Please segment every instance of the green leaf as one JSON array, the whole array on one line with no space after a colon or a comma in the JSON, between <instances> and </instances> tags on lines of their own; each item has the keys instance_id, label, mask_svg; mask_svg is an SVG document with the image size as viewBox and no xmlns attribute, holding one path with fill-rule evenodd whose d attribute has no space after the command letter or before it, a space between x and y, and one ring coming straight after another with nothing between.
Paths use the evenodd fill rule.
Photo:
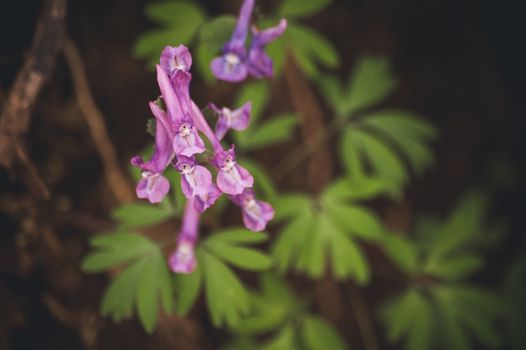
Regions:
<instances>
[{"instance_id":1,"label":"green leaf","mask_svg":"<svg viewBox=\"0 0 526 350\"><path fill-rule=\"evenodd\" d=\"M243 158L240 163L251 173L254 178L254 183L258 185L256 185L256 189L261 189L264 195L264 197L272 201L276 198L277 194L275 186L266 170L264 169L258 164L249 159Z\"/></svg>"},{"instance_id":2,"label":"green leaf","mask_svg":"<svg viewBox=\"0 0 526 350\"><path fill-rule=\"evenodd\" d=\"M312 317L312 316L305 319L300 330L303 342L306 346L306 349L313 350L324 350L328 349L335 350L346 349L348 348L343 340L335 328L324 320L318 317Z\"/></svg>"},{"instance_id":3,"label":"green leaf","mask_svg":"<svg viewBox=\"0 0 526 350\"><path fill-rule=\"evenodd\" d=\"M246 270L255 271L263 271L269 269L272 264L272 260L266 255L256 250L242 247L229 246L229 245L216 243L218 244L207 244L206 247L212 254L235 266Z\"/></svg>"},{"instance_id":4,"label":"green leaf","mask_svg":"<svg viewBox=\"0 0 526 350\"><path fill-rule=\"evenodd\" d=\"M406 348L409 350L417 350L428 349L430 348L433 325L433 321L435 316L430 302L422 296L420 296L414 300L415 305L412 314L412 326L409 330L408 337L406 343Z\"/></svg>"},{"instance_id":5,"label":"green leaf","mask_svg":"<svg viewBox=\"0 0 526 350\"><path fill-rule=\"evenodd\" d=\"M456 207L444 227L437 234L431 248L431 252L432 258L452 252L464 246L482 228L484 216L488 205L487 198L480 193L474 192L465 196Z\"/></svg>"},{"instance_id":6,"label":"green leaf","mask_svg":"<svg viewBox=\"0 0 526 350\"><path fill-rule=\"evenodd\" d=\"M283 272L290 269L299 257L305 244L305 238L312 234L312 232L315 228L315 217L307 212L305 214L296 218L290 223L284 227L279 234L272 247L272 255L276 264L278 271Z\"/></svg>"},{"instance_id":7,"label":"green leaf","mask_svg":"<svg viewBox=\"0 0 526 350\"><path fill-rule=\"evenodd\" d=\"M146 265L142 274L138 290L137 310L141 322L144 328L148 333L152 333L156 323L158 314L157 282L158 274L158 266L156 266L156 262L154 257L153 257L146 260ZM162 260L161 263L165 263Z\"/></svg>"},{"instance_id":8,"label":"green leaf","mask_svg":"<svg viewBox=\"0 0 526 350\"><path fill-rule=\"evenodd\" d=\"M346 179L338 179L331 183L322 194L323 201L327 201L333 203L341 203L347 201L371 199L383 192L383 182L374 180L368 181L353 182Z\"/></svg>"},{"instance_id":9,"label":"green leaf","mask_svg":"<svg viewBox=\"0 0 526 350\"><path fill-rule=\"evenodd\" d=\"M453 281L464 278L476 271L482 266L483 260L479 255L464 254L456 257L445 258L438 260L431 261L425 268L425 272L432 274L438 277Z\"/></svg>"},{"instance_id":10,"label":"green leaf","mask_svg":"<svg viewBox=\"0 0 526 350\"><path fill-rule=\"evenodd\" d=\"M339 80L335 77L328 75L323 75L318 81L319 86L319 90L327 102L328 105L340 116L348 112L350 108L349 107L350 101L347 97L343 87Z\"/></svg>"},{"instance_id":11,"label":"green leaf","mask_svg":"<svg viewBox=\"0 0 526 350\"><path fill-rule=\"evenodd\" d=\"M384 230L378 217L371 211L361 206L345 204L336 204L328 202L326 205L327 210L334 221L340 225L342 229L351 231L350 233L367 240L377 240L382 238Z\"/></svg>"},{"instance_id":12,"label":"green leaf","mask_svg":"<svg viewBox=\"0 0 526 350\"><path fill-rule=\"evenodd\" d=\"M297 342L297 338L293 328L289 324L281 329L277 335L265 344L262 346L261 350L300 350L296 343Z\"/></svg>"},{"instance_id":13,"label":"green leaf","mask_svg":"<svg viewBox=\"0 0 526 350\"><path fill-rule=\"evenodd\" d=\"M234 106L241 106L247 102L251 100L252 106L250 120L250 124L249 128L254 128L258 123L268 103L270 95L269 86L267 81L262 80L260 81L255 81L244 84L237 95L235 99Z\"/></svg>"},{"instance_id":14,"label":"green leaf","mask_svg":"<svg viewBox=\"0 0 526 350\"><path fill-rule=\"evenodd\" d=\"M191 1L183 1L181 0L176 2L168 1L148 4L145 9L147 17L154 21L158 22L160 24L172 27L187 28L188 31L192 31L205 21L206 16L200 6Z\"/></svg>"},{"instance_id":15,"label":"green leaf","mask_svg":"<svg viewBox=\"0 0 526 350\"><path fill-rule=\"evenodd\" d=\"M268 239L268 235L263 232L253 232L247 229L243 228L232 228L230 229L225 229L221 231L217 232L210 236L206 241L206 243L211 245L220 243L233 245L240 244L255 244L263 242Z\"/></svg>"},{"instance_id":16,"label":"green leaf","mask_svg":"<svg viewBox=\"0 0 526 350\"><path fill-rule=\"evenodd\" d=\"M236 21L235 17L231 15L222 15L214 18L213 20L209 21L202 26L199 35L199 40L201 45L204 45L210 48L214 48L219 51L222 47L230 38L234 29Z\"/></svg>"},{"instance_id":17,"label":"green leaf","mask_svg":"<svg viewBox=\"0 0 526 350\"><path fill-rule=\"evenodd\" d=\"M273 221L277 222L281 221L286 218L292 218L297 216L301 216L311 211L311 199L303 194L285 194L275 198L275 216Z\"/></svg>"},{"instance_id":18,"label":"green leaf","mask_svg":"<svg viewBox=\"0 0 526 350\"><path fill-rule=\"evenodd\" d=\"M216 80L212 73L210 68L210 64L213 58L217 56L217 50L215 47L211 47L204 44L197 44L194 49L194 64L202 79L209 85L215 82Z\"/></svg>"},{"instance_id":19,"label":"green leaf","mask_svg":"<svg viewBox=\"0 0 526 350\"><path fill-rule=\"evenodd\" d=\"M307 1L303 0L287 0L282 2L282 4L279 9L278 12L281 17L297 17L301 18L308 17L315 14L320 11L333 1L331 0L311 0Z\"/></svg>"},{"instance_id":20,"label":"green leaf","mask_svg":"<svg viewBox=\"0 0 526 350\"><path fill-rule=\"evenodd\" d=\"M340 60L338 52L329 41L317 32L305 26L290 23L286 32L287 42L291 49L298 64L307 75L312 76L316 76L318 72L316 64L331 68L337 68L340 64Z\"/></svg>"},{"instance_id":21,"label":"green leaf","mask_svg":"<svg viewBox=\"0 0 526 350\"><path fill-rule=\"evenodd\" d=\"M200 249L199 253L204 266L205 292L210 318L214 326L219 327L226 323L229 325L235 326L242 315L246 314L249 310L250 304L249 295L237 277L229 268L218 259Z\"/></svg>"},{"instance_id":22,"label":"green leaf","mask_svg":"<svg viewBox=\"0 0 526 350\"><path fill-rule=\"evenodd\" d=\"M363 120L364 124L370 126L384 134L384 136L396 144L399 149L407 158L416 173L420 173L435 161L432 152L429 148L426 143L437 138L437 131L431 124L420 118L408 112L393 110L383 110L368 114Z\"/></svg>"},{"instance_id":23,"label":"green leaf","mask_svg":"<svg viewBox=\"0 0 526 350\"><path fill-rule=\"evenodd\" d=\"M94 248L99 248L100 250L91 253L82 261L82 269L86 272L99 272L151 253L158 249L155 243L140 235L123 233L118 233L114 234L109 234L101 235L92 239L91 243Z\"/></svg>"},{"instance_id":24,"label":"green leaf","mask_svg":"<svg viewBox=\"0 0 526 350\"><path fill-rule=\"evenodd\" d=\"M285 113L276 116L270 120L261 124L252 132L244 143L243 147L249 150L261 148L266 146L284 141L292 137L293 128L295 128L297 124L297 115Z\"/></svg>"},{"instance_id":25,"label":"green leaf","mask_svg":"<svg viewBox=\"0 0 526 350\"><path fill-rule=\"evenodd\" d=\"M404 271L410 275L416 273L419 268L418 253L417 247L410 240L394 234L389 234L384 236L382 243L384 251L402 271Z\"/></svg>"},{"instance_id":26,"label":"green leaf","mask_svg":"<svg viewBox=\"0 0 526 350\"><path fill-rule=\"evenodd\" d=\"M145 260L139 260L125 269L114 278L104 294L101 305L101 313L105 316L112 315L114 321L121 321L121 320L132 316L135 302L137 297L137 293L143 271L146 266Z\"/></svg>"},{"instance_id":27,"label":"green leaf","mask_svg":"<svg viewBox=\"0 0 526 350\"><path fill-rule=\"evenodd\" d=\"M391 93L395 85L395 80L389 70L389 63L387 59L373 56L363 56L355 67L352 74L352 78L350 81L348 99L349 100L348 109L341 111L344 114L352 113L371 106L379 102L389 94Z\"/></svg>"},{"instance_id":28,"label":"green leaf","mask_svg":"<svg viewBox=\"0 0 526 350\"><path fill-rule=\"evenodd\" d=\"M201 268L202 261L198 260L196 268L191 274L175 274L176 307L175 305L176 313L182 317L186 316L198 298L201 288L202 275Z\"/></svg>"},{"instance_id":29,"label":"green leaf","mask_svg":"<svg viewBox=\"0 0 526 350\"><path fill-rule=\"evenodd\" d=\"M148 226L162 222L172 215L171 211L165 209L159 206L155 206L150 204L133 203L131 204L127 204L120 207L113 211L112 216L115 220L119 221L119 226L123 229Z\"/></svg>"},{"instance_id":30,"label":"green leaf","mask_svg":"<svg viewBox=\"0 0 526 350\"><path fill-rule=\"evenodd\" d=\"M398 341L411 330L413 323L413 317L412 315L414 311L421 303L421 296L417 291L410 289L400 296L397 297L382 308L382 317L387 329L387 339L390 344L394 343Z\"/></svg>"},{"instance_id":31,"label":"green leaf","mask_svg":"<svg viewBox=\"0 0 526 350\"><path fill-rule=\"evenodd\" d=\"M401 161L394 152L393 152L383 143L375 137L362 130L356 129L351 126L346 129L342 145L343 147L342 152L357 152L361 155L362 159L367 159L372 169L372 173L371 177L375 178L377 177L382 179L393 197L398 197L402 186L408 181L408 175ZM350 171L351 180L356 178L359 182L363 170L363 166L359 165L357 170L361 171L356 175L356 165L358 161L355 159L344 159L349 162L348 167Z\"/></svg>"}]
</instances>

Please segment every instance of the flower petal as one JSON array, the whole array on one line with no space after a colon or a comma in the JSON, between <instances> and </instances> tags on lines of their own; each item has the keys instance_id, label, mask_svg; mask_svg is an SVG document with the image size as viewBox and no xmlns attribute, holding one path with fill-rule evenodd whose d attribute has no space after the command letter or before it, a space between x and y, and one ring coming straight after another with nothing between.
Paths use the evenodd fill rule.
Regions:
<instances>
[{"instance_id":1,"label":"flower petal","mask_svg":"<svg viewBox=\"0 0 526 350\"><path fill-rule=\"evenodd\" d=\"M247 77L248 71L246 65L243 61L244 60L237 55L232 53L228 53L224 55L214 58L211 62L210 67L213 74L217 79L230 82L238 82L242 81Z\"/></svg>"},{"instance_id":2,"label":"flower petal","mask_svg":"<svg viewBox=\"0 0 526 350\"><path fill-rule=\"evenodd\" d=\"M170 76L177 70L182 70L187 72L190 70L192 63L192 57L187 47L183 45L180 45L175 47L167 46L164 49L161 54L160 61L160 65L166 73Z\"/></svg>"}]
</instances>

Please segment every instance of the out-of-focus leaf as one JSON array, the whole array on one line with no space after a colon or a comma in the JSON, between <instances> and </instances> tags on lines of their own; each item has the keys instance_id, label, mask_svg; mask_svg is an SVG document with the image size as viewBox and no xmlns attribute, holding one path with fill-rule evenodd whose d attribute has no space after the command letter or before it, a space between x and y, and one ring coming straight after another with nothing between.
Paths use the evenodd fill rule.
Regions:
<instances>
[{"instance_id":1,"label":"out-of-focus leaf","mask_svg":"<svg viewBox=\"0 0 526 350\"><path fill-rule=\"evenodd\" d=\"M301 253L306 239L314 228L314 217L308 213L305 214L296 218L282 230L272 246L272 255L274 258L278 271L284 272L290 269Z\"/></svg>"},{"instance_id":2,"label":"out-of-focus leaf","mask_svg":"<svg viewBox=\"0 0 526 350\"><path fill-rule=\"evenodd\" d=\"M412 326L409 330L408 337L406 343L406 348L409 350L421 350L430 348L433 328L433 321L435 317L431 303L423 296L418 296L414 301L415 304L411 315L412 317Z\"/></svg>"},{"instance_id":3,"label":"out-of-focus leaf","mask_svg":"<svg viewBox=\"0 0 526 350\"><path fill-rule=\"evenodd\" d=\"M196 268L191 274L175 274L175 282L176 302L175 309L177 314L183 317L186 316L191 309L198 297L201 289L202 277L201 266L202 262L198 261Z\"/></svg>"},{"instance_id":4,"label":"out-of-focus leaf","mask_svg":"<svg viewBox=\"0 0 526 350\"><path fill-rule=\"evenodd\" d=\"M153 330L157 320L158 312L157 283L158 273L156 263L153 256L146 260L146 265L140 280L138 291L137 308L139 318L145 330L150 334ZM164 264L164 261L160 262Z\"/></svg>"},{"instance_id":5,"label":"out-of-focus leaf","mask_svg":"<svg viewBox=\"0 0 526 350\"><path fill-rule=\"evenodd\" d=\"M318 33L307 27L290 23L285 34L288 39L287 43L291 48L296 61L306 74L310 76L316 76L318 72L316 65L317 63L330 68L335 68L340 65L340 61L338 52L328 40Z\"/></svg>"},{"instance_id":6,"label":"out-of-focus leaf","mask_svg":"<svg viewBox=\"0 0 526 350\"><path fill-rule=\"evenodd\" d=\"M402 186L408 181L408 174L401 161L394 152L389 149L386 145L376 138L363 130L351 126L346 129L342 143L342 152L358 153L360 158L367 160L371 167L373 172L370 177L382 179L393 197L398 197ZM350 172L351 179L357 178L358 182L363 174L360 173L356 174L356 170L363 171L363 166L359 164L360 159L349 159L345 158L349 163L347 166Z\"/></svg>"},{"instance_id":7,"label":"out-of-focus leaf","mask_svg":"<svg viewBox=\"0 0 526 350\"><path fill-rule=\"evenodd\" d=\"M432 258L449 253L460 248L468 242L481 229L484 222L483 220L488 203L486 197L480 193L474 192L465 196L456 207L445 225L437 234L431 247L431 252Z\"/></svg>"},{"instance_id":8,"label":"out-of-focus leaf","mask_svg":"<svg viewBox=\"0 0 526 350\"><path fill-rule=\"evenodd\" d=\"M382 242L383 248L386 253L398 266L402 270L409 274L414 274L419 269L418 252L417 247L409 240L394 234L389 234L384 236Z\"/></svg>"},{"instance_id":9,"label":"out-of-focus leaf","mask_svg":"<svg viewBox=\"0 0 526 350\"><path fill-rule=\"evenodd\" d=\"M409 162L414 171L419 174L430 165L433 163L434 159L432 152L427 143L433 140L437 137L437 131L431 124L420 118L408 112L393 110L384 110L375 112L369 114L363 118L363 123L382 133L387 140L394 142Z\"/></svg>"},{"instance_id":10,"label":"out-of-focus leaf","mask_svg":"<svg viewBox=\"0 0 526 350\"><path fill-rule=\"evenodd\" d=\"M215 327L219 327L226 323L226 324L235 326L242 315L246 314L249 310L250 302L248 293L234 273L224 264L218 259L212 255L201 250L200 253L203 264L205 283L205 292L210 318Z\"/></svg>"},{"instance_id":11,"label":"out-of-focus leaf","mask_svg":"<svg viewBox=\"0 0 526 350\"><path fill-rule=\"evenodd\" d=\"M223 46L230 38L234 29L236 21L235 17L231 15L221 15L206 23L202 26L199 35L200 44L203 45L220 50Z\"/></svg>"},{"instance_id":12,"label":"out-of-focus leaf","mask_svg":"<svg viewBox=\"0 0 526 350\"><path fill-rule=\"evenodd\" d=\"M91 245L98 250L90 253L82 262L82 269L87 272L99 272L126 262L130 260L139 258L144 255L149 254L159 248L154 243L143 236L135 234L120 233L108 234L98 236L91 241Z\"/></svg>"},{"instance_id":13,"label":"out-of-focus leaf","mask_svg":"<svg viewBox=\"0 0 526 350\"><path fill-rule=\"evenodd\" d=\"M340 179L332 182L323 193L323 200L336 203L341 203L350 200L360 200L371 199L382 193L383 189L383 183L380 181L376 181L372 178L370 181L354 182L349 181L346 179Z\"/></svg>"},{"instance_id":14,"label":"out-of-focus leaf","mask_svg":"<svg viewBox=\"0 0 526 350\"><path fill-rule=\"evenodd\" d=\"M235 266L246 270L255 271L263 271L268 269L272 264L272 260L266 255L259 251L252 249L241 247L232 246L217 243L212 245L208 243L207 248L217 257Z\"/></svg>"},{"instance_id":15,"label":"out-of-focus leaf","mask_svg":"<svg viewBox=\"0 0 526 350\"><path fill-rule=\"evenodd\" d=\"M272 201L277 195L275 187L269 175L266 170L261 167L256 163L248 159L242 159L241 164L253 175L256 186L256 190L260 190L264 194L264 198L266 198Z\"/></svg>"},{"instance_id":16,"label":"out-of-focus leaf","mask_svg":"<svg viewBox=\"0 0 526 350\"><path fill-rule=\"evenodd\" d=\"M458 280L466 277L480 268L483 264L483 260L480 256L472 254L465 254L455 257L450 257L432 261L424 267L426 272L435 276L449 280Z\"/></svg>"},{"instance_id":17,"label":"out-of-focus leaf","mask_svg":"<svg viewBox=\"0 0 526 350\"><path fill-rule=\"evenodd\" d=\"M207 17L199 5L192 1L184 1L182 0L177 2L169 1L148 4L146 7L146 14L148 18L162 25L166 25L170 27L187 28L190 32L193 28L197 28Z\"/></svg>"},{"instance_id":18,"label":"out-of-focus leaf","mask_svg":"<svg viewBox=\"0 0 526 350\"><path fill-rule=\"evenodd\" d=\"M114 321L118 322L124 319L132 316L135 303L137 297L138 289L143 271L146 266L144 259L139 261L131 265L115 277L106 291L103 298L101 306L101 313L106 316L111 315Z\"/></svg>"},{"instance_id":19,"label":"out-of-focus leaf","mask_svg":"<svg viewBox=\"0 0 526 350\"><path fill-rule=\"evenodd\" d=\"M275 337L262 346L261 350L298 350L300 349L297 344L297 337L292 326L284 326L280 331Z\"/></svg>"},{"instance_id":20,"label":"out-of-focus leaf","mask_svg":"<svg viewBox=\"0 0 526 350\"><path fill-rule=\"evenodd\" d=\"M246 244L255 244L263 242L268 239L268 235L263 232L253 232L247 229L241 228L233 228L229 229L225 229L221 231L215 233L206 240L207 244L215 244L220 243L233 245Z\"/></svg>"},{"instance_id":21,"label":"out-of-focus leaf","mask_svg":"<svg viewBox=\"0 0 526 350\"><path fill-rule=\"evenodd\" d=\"M421 303L420 299L422 298L416 290L408 290L402 295L393 300L382 309L382 317L385 323L387 331L387 338L390 343L396 342L409 332L413 324L413 319L412 314L415 308Z\"/></svg>"},{"instance_id":22,"label":"out-of-focus leaf","mask_svg":"<svg viewBox=\"0 0 526 350\"><path fill-rule=\"evenodd\" d=\"M269 87L267 82L263 80L251 82L244 84L240 91L237 95L235 99L234 106L241 106L247 102L251 100L252 106L250 120L250 127L257 125L259 120L263 114L268 102L270 96Z\"/></svg>"},{"instance_id":23,"label":"out-of-focus leaf","mask_svg":"<svg viewBox=\"0 0 526 350\"><path fill-rule=\"evenodd\" d=\"M162 222L172 215L171 211L165 209L159 206L149 204L135 203L127 204L119 207L113 211L112 216L115 219L120 223L120 228L125 229L148 226Z\"/></svg>"},{"instance_id":24,"label":"out-of-focus leaf","mask_svg":"<svg viewBox=\"0 0 526 350\"><path fill-rule=\"evenodd\" d=\"M193 65L195 66L201 77L206 83L210 85L216 81L216 80L212 73L210 68L210 64L214 57L217 56L217 49L209 46L205 44L200 43L195 46L193 57Z\"/></svg>"},{"instance_id":25,"label":"out-of-focus leaf","mask_svg":"<svg viewBox=\"0 0 526 350\"><path fill-rule=\"evenodd\" d=\"M361 238L369 240L377 240L383 237L383 228L378 217L371 211L361 206L342 203L332 203L330 202L325 205L332 219L340 225L344 230L348 230L348 232Z\"/></svg>"},{"instance_id":26,"label":"out-of-focus leaf","mask_svg":"<svg viewBox=\"0 0 526 350\"><path fill-rule=\"evenodd\" d=\"M310 16L320 11L333 1L331 0L307 0L309 1L301 0L287 0L282 2L278 12L280 16L289 18L290 17L299 17L301 18Z\"/></svg>"},{"instance_id":27,"label":"out-of-focus leaf","mask_svg":"<svg viewBox=\"0 0 526 350\"><path fill-rule=\"evenodd\" d=\"M300 216L307 213L311 210L311 201L308 197L303 194L285 194L281 195L275 199L275 209L276 213L273 221L277 222L281 221L286 218L292 218L296 216Z\"/></svg>"},{"instance_id":28,"label":"out-of-focus leaf","mask_svg":"<svg viewBox=\"0 0 526 350\"><path fill-rule=\"evenodd\" d=\"M387 59L373 56L363 56L353 70L352 77L350 81L347 110L340 110L344 114L352 113L370 106L381 101L384 98L392 91L395 85L395 80L389 70L389 63Z\"/></svg>"},{"instance_id":29,"label":"out-of-focus leaf","mask_svg":"<svg viewBox=\"0 0 526 350\"><path fill-rule=\"evenodd\" d=\"M347 97L343 87L337 78L329 75L320 77L318 84L320 88L319 92L320 91L331 108L336 112L338 116L342 116L349 111L349 107L350 101Z\"/></svg>"},{"instance_id":30,"label":"out-of-focus leaf","mask_svg":"<svg viewBox=\"0 0 526 350\"><path fill-rule=\"evenodd\" d=\"M292 130L297 124L297 118L294 114L290 114L281 114L274 117L270 120L261 124L249 134L249 136L244 143L244 148L249 149L256 149L283 141L289 139L292 135Z\"/></svg>"},{"instance_id":31,"label":"out-of-focus leaf","mask_svg":"<svg viewBox=\"0 0 526 350\"><path fill-rule=\"evenodd\" d=\"M306 349L313 350L324 350L328 349L335 350L342 350L348 348L344 341L333 326L322 319L317 317L307 317L304 321L300 330L303 342L306 346Z\"/></svg>"}]
</instances>

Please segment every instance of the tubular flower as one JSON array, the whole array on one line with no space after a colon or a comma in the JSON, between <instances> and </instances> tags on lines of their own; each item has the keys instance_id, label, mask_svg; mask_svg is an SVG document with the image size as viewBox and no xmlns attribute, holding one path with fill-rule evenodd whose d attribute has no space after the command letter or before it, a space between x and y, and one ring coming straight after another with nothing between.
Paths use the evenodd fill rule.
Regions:
<instances>
[{"instance_id":1,"label":"tubular flower","mask_svg":"<svg viewBox=\"0 0 526 350\"><path fill-rule=\"evenodd\" d=\"M215 130L215 134L218 139L221 140L230 128L231 129L241 131L246 129L249 124L251 111L252 107L252 103L249 101L240 108L233 110L231 110L225 107L219 109L215 104L211 103L208 105L218 116L218 120L216 124Z\"/></svg>"},{"instance_id":2,"label":"tubular flower","mask_svg":"<svg viewBox=\"0 0 526 350\"><path fill-rule=\"evenodd\" d=\"M252 39L248 56L248 72L253 76L257 78L272 77L273 73L273 63L270 57L265 53L265 46L283 34L287 27L287 23L286 19L281 19L280 23L277 26L259 31L256 27L252 27Z\"/></svg>"},{"instance_id":3,"label":"tubular flower","mask_svg":"<svg viewBox=\"0 0 526 350\"><path fill-rule=\"evenodd\" d=\"M261 231L265 229L267 222L271 220L274 216L274 209L269 203L261 201L255 199L255 195L253 189L245 189L243 193L232 197L233 202L242 208L242 213L244 225L249 229L253 231Z\"/></svg>"},{"instance_id":4,"label":"tubular flower","mask_svg":"<svg viewBox=\"0 0 526 350\"><path fill-rule=\"evenodd\" d=\"M236 163L234 148L233 146L227 151L221 151L216 154L213 160L214 163L218 169L217 180L217 185L222 192L233 195L242 193L245 188L249 188L253 186L253 177L247 170Z\"/></svg>"},{"instance_id":5,"label":"tubular flower","mask_svg":"<svg viewBox=\"0 0 526 350\"><path fill-rule=\"evenodd\" d=\"M169 265L172 271L176 273L181 273L188 274L194 271L196 266L195 247L198 237L198 230L200 213L194 209L194 200L190 199L186 205L182 222L182 227L177 240L176 248L170 255L168 259Z\"/></svg>"},{"instance_id":6,"label":"tubular flower","mask_svg":"<svg viewBox=\"0 0 526 350\"><path fill-rule=\"evenodd\" d=\"M172 76L175 72L181 70L187 72L190 70L192 63L192 57L187 47L183 45L180 45L175 47L166 46L161 54L160 60L160 64L161 68L165 71L168 76Z\"/></svg>"},{"instance_id":7,"label":"tubular flower","mask_svg":"<svg viewBox=\"0 0 526 350\"><path fill-rule=\"evenodd\" d=\"M217 79L232 82L239 82L245 79L249 74L257 78L272 77L272 62L270 58L264 51L266 45L277 38L286 30L287 22L283 18L277 26L261 31L252 28L252 40L248 55L245 47L245 43L248 33L250 19L254 6L254 0L245 0L242 5L235 29L229 42L224 45L222 55L213 59L210 65L211 71Z\"/></svg>"}]
</instances>

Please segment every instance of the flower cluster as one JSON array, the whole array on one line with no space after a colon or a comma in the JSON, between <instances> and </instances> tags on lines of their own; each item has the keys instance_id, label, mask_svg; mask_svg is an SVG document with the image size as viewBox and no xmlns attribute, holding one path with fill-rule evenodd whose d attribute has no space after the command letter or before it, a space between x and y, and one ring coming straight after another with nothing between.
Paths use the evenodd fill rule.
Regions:
<instances>
[{"instance_id":1,"label":"flower cluster","mask_svg":"<svg viewBox=\"0 0 526 350\"><path fill-rule=\"evenodd\" d=\"M197 240L200 214L212 205L223 194L227 195L232 201L241 208L244 223L247 228L254 231L262 231L274 214L273 208L267 203L255 199L253 188L254 179L248 171L236 162L236 156L233 144L229 149L224 149L220 141L230 128L242 130L248 126L251 109L250 101L237 110L219 108L212 104L208 105L218 116L215 132L210 127L199 108L191 99L189 91L191 76L190 70L192 62L191 54L185 46L181 45L176 47L166 47L161 54L160 65L157 65L157 78L161 95L156 101L150 102L150 108L156 120L154 153L149 161L145 161L139 156L132 158L131 163L142 170L142 177L136 188L137 196L148 200L152 203L158 203L163 200L170 188L170 183L162 174L171 165L181 173L181 189L187 200L181 231L178 238L176 250L168 259L173 272L190 273L196 266L194 250ZM211 156L207 166L203 161L206 157L195 158L198 154L203 154L207 149L202 136L207 138L211 147ZM215 183L209 168L215 169L217 173Z\"/></svg>"},{"instance_id":2,"label":"flower cluster","mask_svg":"<svg viewBox=\"0 0 526 350\"><path fill-rule=\"evenodd\" d=\"M232 82L238 82L244 80L249 74L256 78L272 77L273 68L272 60L265 52L265 46L280 36L285 30L287 26L287 21L282 18L277 26L261 30L254 26L251 29L252 36L248 52L245 46L246 39L248 35L249 24L253 9L255 0L245 0L242 6L236 25L235 29L229 42L226 43L223 48L222 56L216 57L211 63L210 67L213 73L218 79Z\"/></svg>"}]
</instances>

